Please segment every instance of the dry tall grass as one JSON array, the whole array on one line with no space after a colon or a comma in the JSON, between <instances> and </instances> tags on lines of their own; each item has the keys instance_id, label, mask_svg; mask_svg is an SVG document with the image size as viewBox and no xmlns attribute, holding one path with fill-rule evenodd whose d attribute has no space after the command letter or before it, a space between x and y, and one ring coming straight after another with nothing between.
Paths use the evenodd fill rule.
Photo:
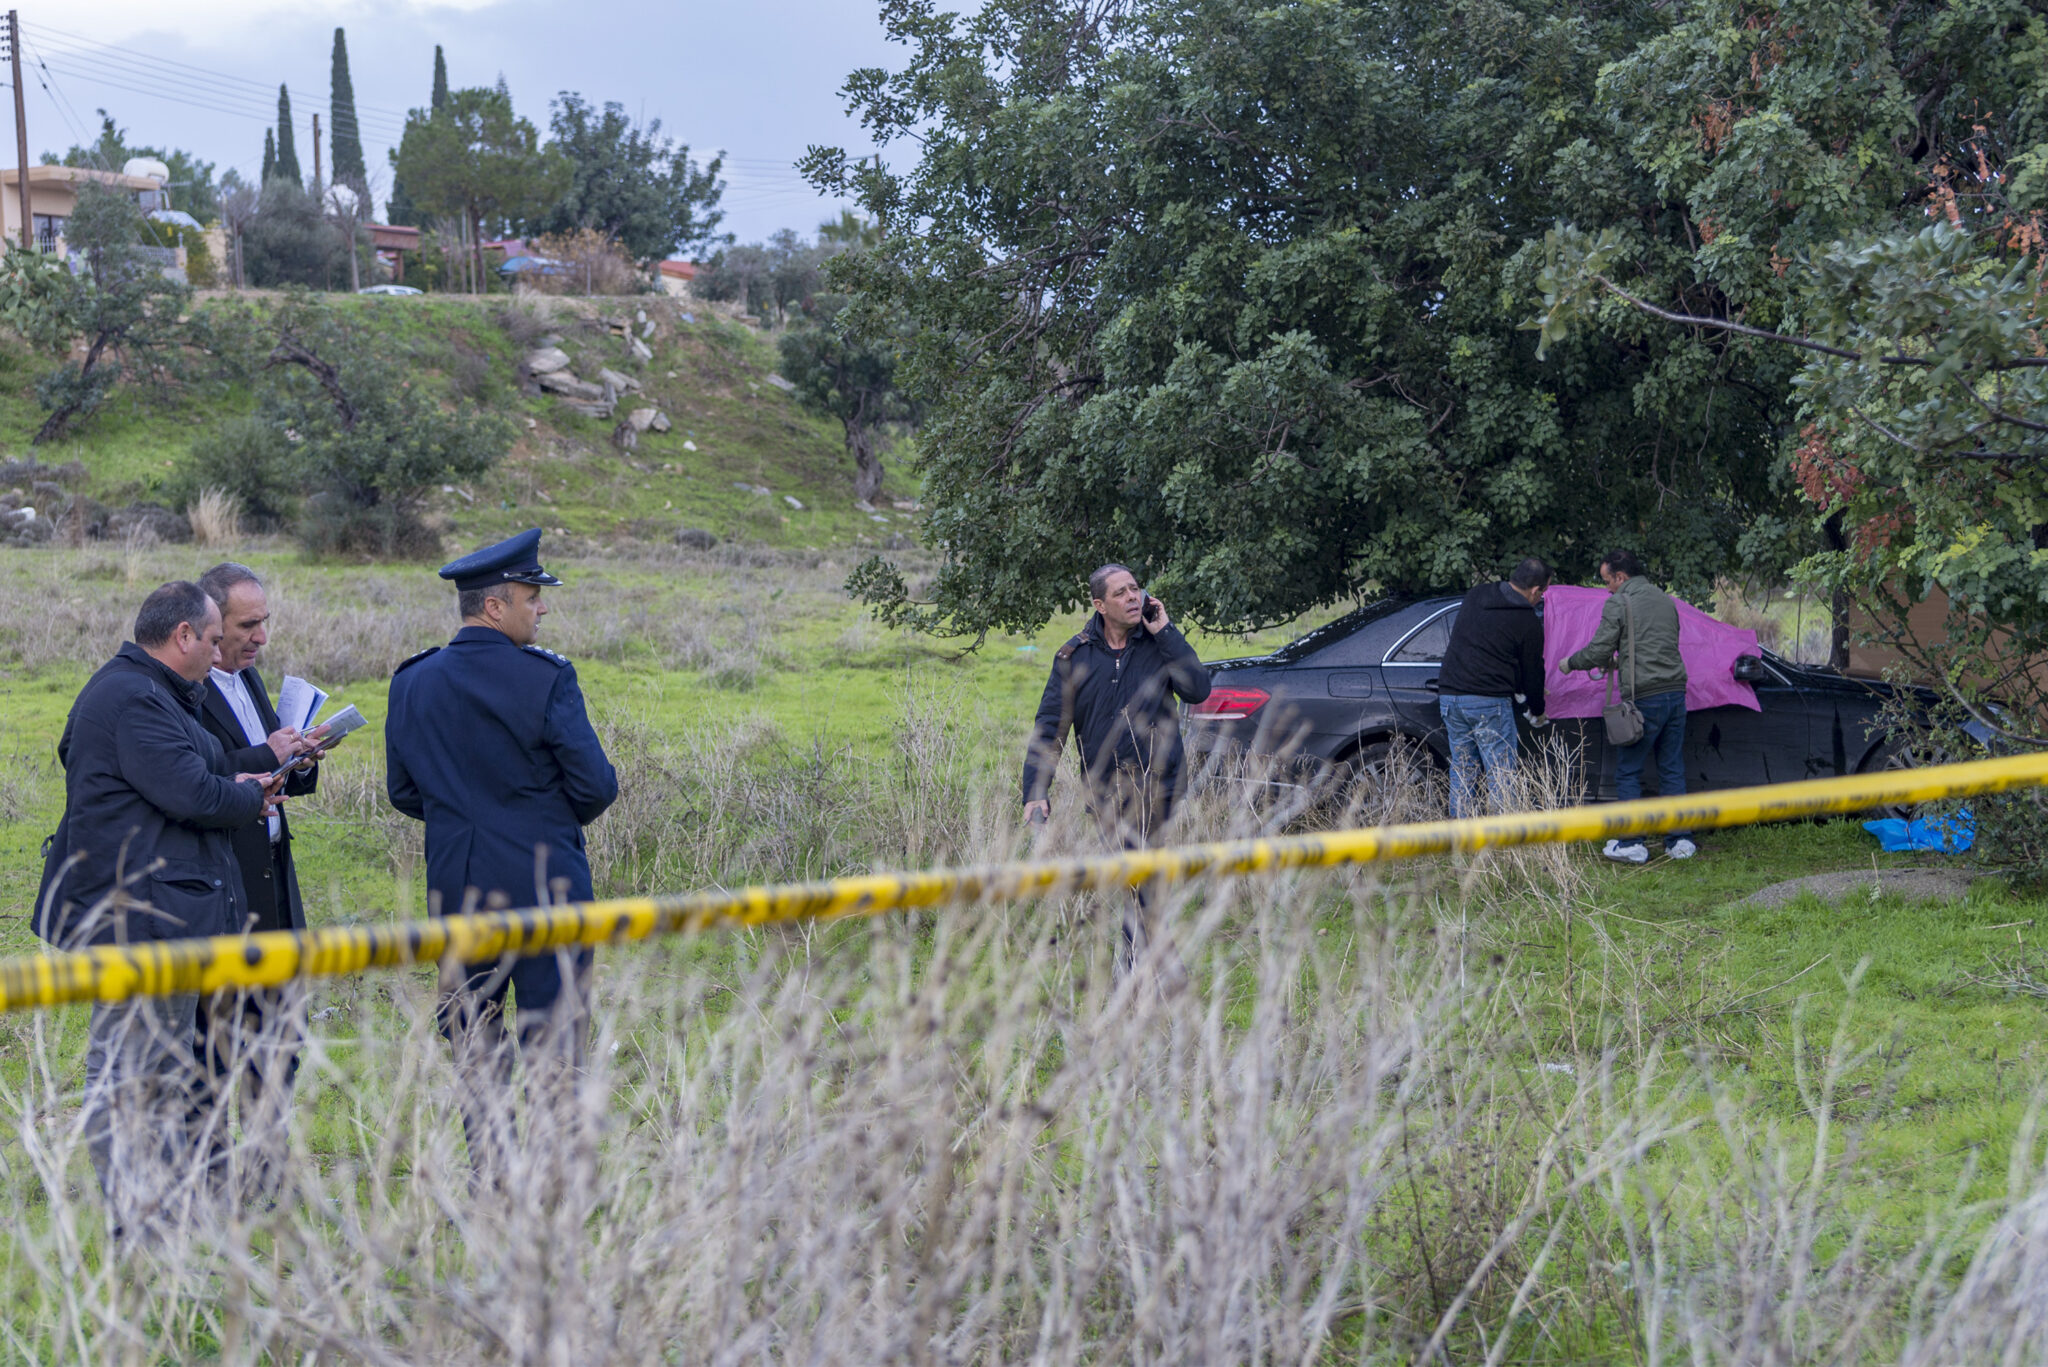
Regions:
<instances>
[{"instance_id":1,"label":"dry tall grass","mask_svg":"<svg viewBox=\"0 0 2048 1367\"><path fill-rule=\"evenodd\" d=\"M241 503L238 497L219 488L208 488L201 491L185 513L192 528L194 542L201 547L211 549L224 549L236 547L241 542Z\"/></svg>"},{"instance_id":2,"label":"dry tall grass","mask_svg":"<svg viewBox=\"0 0 2048 1367\"><path fill-rule=\"evenodd\" d=\"M710 686L743 691L788 663L775 644L775 616L739 605L764 601L779 591L837 595L839 574L796 559L723 545L706 553L666 547L584 559L573 589L565 592L543 627L542 643L574 658L605 660L648 657L665 669L696 673ZM459 628L452 592L425 567L406 577L379 570L320 572L288 562L263 566L273 615L272 640L261 665L269 678L298 673L334 691L356 681L388 678L395 666L421 649L443 643ZM224 550L169 546L138 538L100 551L20 551L9 554L10 575L0 580L0 646L15 669L97 668L128 638L140 599L160 581L197 577ZM716 574L727 588L714 603L643 582L625 586L612 577L613 568L644 576L647 571Z\"/></svg>"}]
</instances>

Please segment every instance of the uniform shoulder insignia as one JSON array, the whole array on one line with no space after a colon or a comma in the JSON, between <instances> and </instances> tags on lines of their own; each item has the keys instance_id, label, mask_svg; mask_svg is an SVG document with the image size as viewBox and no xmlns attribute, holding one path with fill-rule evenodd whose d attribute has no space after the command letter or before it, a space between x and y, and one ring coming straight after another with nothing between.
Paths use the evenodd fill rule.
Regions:
<instances>
[{"instance_id":1,"label":"uniform shoulder insignia","mask_svg":"<svg viewBox=\"0 0 2048 1367\"><path fill-rule=\"evenodd\" d=\"M527 645L522 648L528 653L545 659L559 667L566 667L572 664L570 660L559 654L538 645Z\"/></svg>"},{"instance_id":2,"label":"uniform shoulder insignia","mask_svg":"<svg viewBox=\"0 0 2048 1367\"><path fill-rule=\"evenodd\" d=\"M394 675L415 664L433 654L438 652L440 646L434 646L417 653L400 663L394 670Z\"/></svg>"},{"instance_id":3,"label":"uniform shoulder insignia","mask_svg":"<svg viewBox=\"0 0 2048 1367\"><path fill-rule=\"evenodd\" d=\"M1085 634L1077 634L1062 646L1056 653L1056 658L1063 661L1070 660L1080 645L1084 644L1086 639Z\"/></svg>"}]
</instances>

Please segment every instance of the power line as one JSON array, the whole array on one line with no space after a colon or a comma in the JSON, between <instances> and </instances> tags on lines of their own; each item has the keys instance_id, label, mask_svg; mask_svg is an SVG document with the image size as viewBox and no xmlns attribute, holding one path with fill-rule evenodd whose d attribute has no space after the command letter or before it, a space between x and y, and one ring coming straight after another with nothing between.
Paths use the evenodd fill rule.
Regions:
<instances>
[{"instance_id":1,"label":"power line","mask_svg":"<svg viewBox=\"0 0 2048 1367\"><path fill-rule=\"evenodd\" d=\"M262 91L267 89L264 83L105 42L89 35L79 34L39 24L36 31L55 40L68 40L63 46L110 54L118 61L124 60L130 64L167 68L212 82L225 82ZM359 103L356 108L401 123L406 116L405 112Z\"/></svg>"},{"instance_id":2,"label":"power line","mask_svg":"<svg viewBox=\"0 0 2048 1367\"><path fill-rule=\"evenodd\" d=\"M72 53L58 54L50 70L76 79L153 98L163 99L225 115L265 122L274 122L275 95L244 95L234 91L207 91L94 65L91 58ZM357 126L375 138L387 138L396 143L403 132L358 117Z\"/></svg>"},{"instance_id":3,"label":"power line","mask_svg":"<svg viewBox=\"0 0 2048 1367\"><path fill-rule=\"evenodd\" d=\"M61 84L50 70L38 50L24 38L24 47L31 57L37 70L38 83L50 98L58 113L72 129L78 140L77 145L100 164L102 170L112 171L98 151L95 140L87 135L80 126L79 119L67 96L62 93ZM27 167L21 168L21 175L26 179ZM52 82L56 82L56 88L52 89Z\"/></svg>"}]
</instances>

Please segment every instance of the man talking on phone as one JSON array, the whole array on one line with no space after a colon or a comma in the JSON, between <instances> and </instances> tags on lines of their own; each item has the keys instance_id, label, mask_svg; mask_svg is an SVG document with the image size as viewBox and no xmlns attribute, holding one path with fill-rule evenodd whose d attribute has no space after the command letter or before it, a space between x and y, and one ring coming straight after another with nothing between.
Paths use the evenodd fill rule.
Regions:
<instances>
[{"instance_id":1,"label":"man talking on phone","mask_svg":"<svg viewBox=\"0 0 2048 1367\"><path fill-rule=\"evenodd\" d=\"M1135 849L1157 844L1180 796L1183 756L1175 699L1198 703L1210 695L1211 678L1161 602L1144 592L1131 569L1111 562L1094 571L1088 582L1094 613L1081 632L1058 649L1042 698L1022 770L1022 796L1026 820L1037 823L1049 817L1051 781L1070 732L1077 743L1084 803L1119 849ZM1119 970L1133 965L1145 949L1151 917L1150 898L1142 893L1125 909Z\"/></svg>"}]
</instances>

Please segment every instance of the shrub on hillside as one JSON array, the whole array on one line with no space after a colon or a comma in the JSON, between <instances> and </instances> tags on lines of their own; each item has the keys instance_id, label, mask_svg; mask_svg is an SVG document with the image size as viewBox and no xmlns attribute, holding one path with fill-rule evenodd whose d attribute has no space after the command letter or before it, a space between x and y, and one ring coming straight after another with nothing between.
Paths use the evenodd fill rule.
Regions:
<instances>
[{"instance_id":1,"label":"shrub on hillside","mask_svg":"<svg viewBox=\"0 0 2048 1367\"><path fill-rule=\"evenodd\" d=\"M194 440L169 493L179 506L192 506L211 489L237 501L242 519L257 530L276 530L289 524L298 511L298 482L290 439L275 424L255 415L233 418Z\"/></svg>"},{"instance_id":2,"label":"shrub on hillside","mask_svg":"<svg viewBox=\"0 0 2048 1367\"><path fill-rule=\"evenodd\" d=\"M242 232L243 269L248 284L259 288L298 285L327 289L349 285L349 239L325 214L318 200L295 182L276 178L264 186L256 212Z\"/></svg>"},{"instance_id":3,"label":"shrub on hillside","mask_svg":"<svg viewBox=\"0 0 2048 1367\"><path fill-rule=\"evenodd\" d=\"M563 295L628 295L648 292L648 279L617 240L593 229L581 229L538 237L532 244L536 255L558 262L565 268L560 274L544 275L534 271L524 278L527 287L543 293Z\"/></svg>"},{"instance_id":4,"label":"shrub on hillside","mask_svg":"<svg viewBox=\"0 0 2048 1367\"><path fill-rule=\"evenodd\" d=\"M405 556L434 550L437 539L420 518L423 494L444 480L475 478L506 452L514 436L511 422L468 401L447 409L423 386L387 337L340 316L314 295L290 297L261 327L258 355L248 359L259 397L255 413L194 445L178 483L188 498L213 487L237 497L252 521L289 524L309 550Z\"/></svg>"}]
</instances>

